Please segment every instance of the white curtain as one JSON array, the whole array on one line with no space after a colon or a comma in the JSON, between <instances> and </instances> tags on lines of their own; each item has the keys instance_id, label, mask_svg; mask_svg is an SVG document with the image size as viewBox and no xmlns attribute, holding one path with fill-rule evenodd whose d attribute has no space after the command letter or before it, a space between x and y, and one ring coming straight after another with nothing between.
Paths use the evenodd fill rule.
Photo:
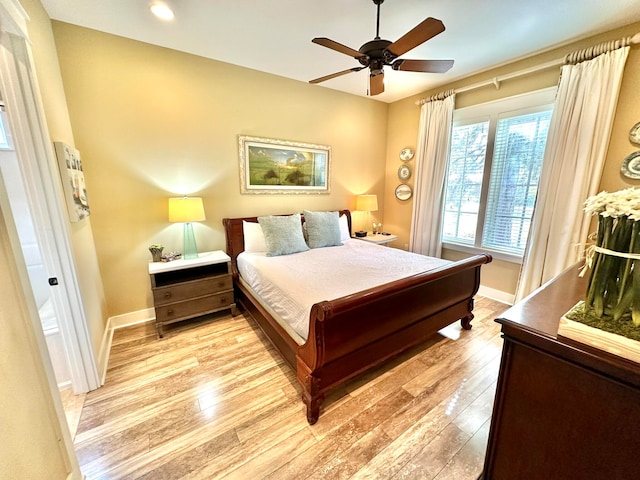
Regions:
<instances>
[{"instance_id":1,"label":"white curtain","mask_svg":"<svg viewBox=\"0 0 640 480\"><path fill-rule=\"evenodd\" d=\"M418 142L416 150L416 161L414 191L414 205L410 241L410 251L439 258L441 254L441 229L444 186L455 99L455 94L451 95L442 100L434 100L423 104L421 108Z\"/></svg>"},{"instance_id":2,"label":"white curtain","mask_svg":"<svg viewBox=\"0 0 640 480\"><path fill-rule=\"evenodd\" d=\"M552 119L548 136L538 194L516 298L521 299L578 261L582 255L590 226L590 219L583 211L584 202L588 197L597 193L607 150L621 82L629 47L625 47L601 55L589 61L563 67Z\"/></svg>"}]
</instances>

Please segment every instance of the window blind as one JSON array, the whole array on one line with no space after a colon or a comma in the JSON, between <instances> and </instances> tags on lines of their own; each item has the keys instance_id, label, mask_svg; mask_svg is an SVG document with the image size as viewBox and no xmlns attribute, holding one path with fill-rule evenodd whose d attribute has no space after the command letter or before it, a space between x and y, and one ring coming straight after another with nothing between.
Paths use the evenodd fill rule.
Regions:
<instances>
[{"instance_id":1,"label":"window blind","mask_svg":"<svg viewBox=\"0 0 640 480\"><path fill-rule=\"evenodd\" d=\"M512 117L500 118L497 124L488 193L482 246L522 255L525 249L535 202L551 115L551 110Z\"/></svg>"}]
</instances>

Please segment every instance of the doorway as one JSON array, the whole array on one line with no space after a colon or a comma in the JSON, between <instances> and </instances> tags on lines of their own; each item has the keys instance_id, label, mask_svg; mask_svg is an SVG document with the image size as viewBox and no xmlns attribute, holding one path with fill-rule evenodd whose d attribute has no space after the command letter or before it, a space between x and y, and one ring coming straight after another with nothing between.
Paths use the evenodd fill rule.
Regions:
<instances>
[{"instance_id":1,"label":"doorway","mask_svg":"<svg viewBox=\"0 0 640 480\"><path fill-rule=\"evenodd\" d=\"M31 264L33 272L29 272L30 279L39 279L33 296L39 299L38 306L49 312L55 312L55 327L49 319L53 331L56 327L62 340L57 344L62 347L68 370L70 384L75 393L83 393L98 388L101 384L94 352L92 347L74 259L69 229L57 165L42 113L42 105L27 44L24 37L0 30L0 94L6 110L3 114L11 147L4 150L8 165L13 165L13 175L21 181L12 181L10 188L16 189L17 198L26 197L26 201L12 201L13 193L8 192L11 214L16 225L25 218L23 254L26 248L29 252L25 257L25 263ZM40 332L43 328L39 319L33 318L34 328ZM54 378L49 379L53 389L57 382ZM28 236L36 238L37 248ZM42 351L43 359L49 356L47 351ZM0 189L7 190L3 182ZM29 206L26 212L19 209ZM46 279L47 283L42 288L42 282ZM64 364L59 362L62 370ZM17 214L14 205L18 208Z\"/></svg>"}]
</instances>

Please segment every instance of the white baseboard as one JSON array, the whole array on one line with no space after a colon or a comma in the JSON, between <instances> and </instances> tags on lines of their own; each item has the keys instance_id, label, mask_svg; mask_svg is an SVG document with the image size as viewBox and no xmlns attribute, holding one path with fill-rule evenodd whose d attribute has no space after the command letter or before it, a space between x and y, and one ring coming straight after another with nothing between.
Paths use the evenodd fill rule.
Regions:
<instances>
[{"instance_id":1,"label":"white baseboard","mask_svg":"<svg viewBox=\"0 0 640 480\"><path fill-rule=\"evenodd\" d=\"M109 318L102 339L98 360L98 370L100 373L101 385L104 385L108 366L109 353L111 348L114 330L121 328L130 326L155 320L155 312L153 308L149 308L111 317Z\"/></svg>"},{"instance_id":2,"label":"white baseboard","mask_svg":"<svg viewBox=\"0 0 640 480\"><path fill-rule=\"evenodd\" d=\"M58 383L57 384L58 390L62 391L68 388L72 388L72 384L70 380Z\"/></svg>"},{"instance_id":3,"label":"white baseboard","mask_svg":"<svg viewBox=\"0 0 640 480\"><path fill-rule=\"evenodd\" d=\"M488 287L483 286L481 285L478 290L478 294L485 297L504 303L509 305L513 305L515 301L515 294L510 293Z\"/></svg>"},{"instance_id":4,"label":"white baseboard","mask_svg":"<svg viewBox=\"0 0 640 480\"><path fill-rule=\"evenodd\" d=\"M130 326L155 320L155 312L153 308L149 308L111 317L109 319L109 323L113 329L116 329Z\"/></svg>"}]
</instances>

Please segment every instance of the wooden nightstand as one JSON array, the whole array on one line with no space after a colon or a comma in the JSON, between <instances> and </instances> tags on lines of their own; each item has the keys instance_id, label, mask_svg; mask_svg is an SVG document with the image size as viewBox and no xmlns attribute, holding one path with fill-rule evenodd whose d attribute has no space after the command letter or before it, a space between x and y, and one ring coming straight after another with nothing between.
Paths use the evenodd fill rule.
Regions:
<instances>
[{"instance_id":1,"label":"wooden nightstand","mask_svg":"<svg viewBox=\"0 0 640 480\"><path fill-rule=\"evenodd\" d=\"M390 235L376 234L368 233L366 237L352 237L360 240L367 241L373 243L381 245L386 245L398 239L397 235L388 234Z\"/></svg>"},{"instance_id":2,"label":"wooden nightstand","mask_svg":"<svg viewBox=\"0 0 640 480\"><path fill-rule=\"evenodd\" d=\"M232 277L230 271L230 257L221 251L199 253L199 258L193 259L150 263L149 268L156 318L156 326L159 338L163 338L163 325L200 316L226 309L231 309L231 313L235 316L238 312L235 304Z\"/></svg>"}]
</instances>

